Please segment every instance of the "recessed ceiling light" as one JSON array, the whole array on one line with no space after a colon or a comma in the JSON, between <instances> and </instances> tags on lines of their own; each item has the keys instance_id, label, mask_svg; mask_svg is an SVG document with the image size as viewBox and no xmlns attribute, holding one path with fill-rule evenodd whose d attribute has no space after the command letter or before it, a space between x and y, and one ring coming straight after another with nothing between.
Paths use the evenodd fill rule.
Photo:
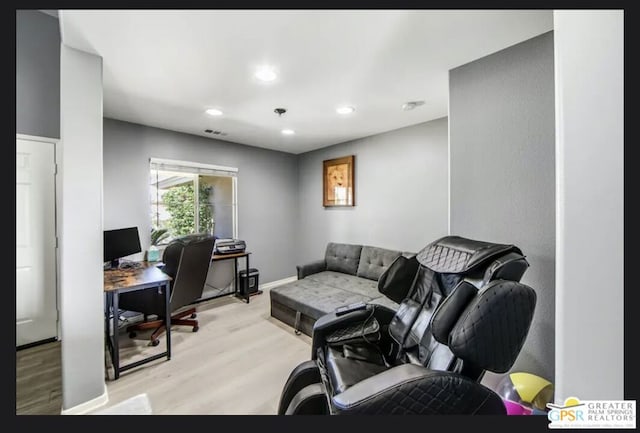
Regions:
<instances>
[{"instance_id":1,"label":"recessed ceiling light","mask_svg":"<svg viewBox=\"0 0 640 433\"><path fill-rule=\"evenodd\" d=\"M223 112L221 110L213 108L210 108L205 111L208 115L215 116L219 116L223 115Z\"/></svg>"},{"instance_id":2,"label":"recessed ceiling light","mask_svg":"<svg viewBox=\"0 0 640 433\"><path fill-rule=\"evenodd\" d=\"M402 109L405 111L409 111L412 110L417 107L424 105L425 101L424 100L421 100L417 101L411 101L407 102L402 105Z\"/></svg>"},{"instance_id":3,"label":"recessed ceiling light","mask_svg":"<svg viewBox=\"0 0 640 433\"><path fill-rule=\"evenodd\" d=\"M291 135L295 134L295 131L291 129L284 129L280 132L284 135Z\"/></svg>"},{"instance_id":4,"label":"recessed ceiling light","mask_svg":"<svg viewBox=\"0 0 640 433\"><path fill-rule=\"evenodd\" d=\"M262 81L268 82L276 79L277 75L272 66L262 66L256 71L255 76L257 78Z\"/></svg>"},{"instance_id":5,"label":"recessed ceiling light","mask_svg":"<svg viewBox=\"0 0 640 433\"><path fill-rule=\"evenodd\" d=\"M336 112L339 114L350 114L354 112L355 110L356 109L352 106L341 106L336 109Z\"/></svg>"}]
</instances>

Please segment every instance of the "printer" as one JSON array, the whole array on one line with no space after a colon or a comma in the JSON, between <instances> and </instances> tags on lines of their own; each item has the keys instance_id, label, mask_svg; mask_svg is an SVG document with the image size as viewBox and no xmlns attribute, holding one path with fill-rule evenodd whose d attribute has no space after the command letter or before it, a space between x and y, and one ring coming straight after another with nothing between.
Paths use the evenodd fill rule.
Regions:
<instances>
[{"instance_id":1,"label":"printer","mask_svg":"<svg viewBox=\"0 0 640 433\"><path fill-rule=\"evenodd\" d=\"M246 247L245 241L236 239L216 239L214 245L214 254L226 254L241 253L245 251Z\"/></svg>"}]
</instances>

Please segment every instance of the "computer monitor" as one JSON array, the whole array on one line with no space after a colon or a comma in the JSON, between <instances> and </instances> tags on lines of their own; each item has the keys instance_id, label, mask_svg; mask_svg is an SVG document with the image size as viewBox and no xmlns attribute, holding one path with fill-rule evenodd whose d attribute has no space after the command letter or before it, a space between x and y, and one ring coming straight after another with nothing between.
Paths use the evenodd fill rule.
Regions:
<instances>
[{"instance_id":1,"label":"computer monitor","mask_svg":"<svg viewBox=\"0 0 640 433\"><path fill-rule=\"evenodd\" d=\"M111 261L111 268L117 268L119 265L119 259L126 256L137 253L142 251L137 227L131 227L122 229L108 230L104 231L104 262Z\"/></svg>"}]
</instances>

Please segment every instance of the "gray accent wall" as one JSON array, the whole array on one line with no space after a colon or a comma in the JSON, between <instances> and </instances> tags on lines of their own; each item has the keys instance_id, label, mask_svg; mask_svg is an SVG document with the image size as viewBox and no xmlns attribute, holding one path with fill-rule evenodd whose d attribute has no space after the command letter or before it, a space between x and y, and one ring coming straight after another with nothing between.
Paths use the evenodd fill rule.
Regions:
<instances>
[{"instance_id":1,"label":"gray accent wall","mask_svg":"<svg viewBox=\"0 0 640 433\"><path fill-rule=\"evenodd\" d=\"M142 249L148 249L150 241L149 161L151 157L229 166L238 168L238 236L247 242L247 249L252 252L250 265L260 270L260 284L277 280L295 275L295 229L297 222L297 159L295 155L156 128L104 118L104 228L109 229L133 226L139 227Z\"/></svg>"},{"instance_id":2,"label":"gray accent wall","mask_svg":"<svg viewBox=\"0 0 640 433\"><path fill-rule=\"evenodd\" d=\"M391 249L416 252L435 239L447 235L448 223L448 193L447 118L436 120L340 144L299 155L298 179L299 191L298 216L299 222L298 243L299 253L295 259L296 265L324 257L326 245L329 241L371 245ZM355 206L343 208L323 208L322 179L323 161L348 155L355 155L354 171L355 195Z\"/></svg>"},{"instance_id":3,"label":"gray accent wall","mask_svg":"<svg viewBox=\"0 0 640 433\"><path fill-rule=\"evenodd\" d=\"M449 77L450 93L450 161L451 179L450 190L451 234L501 243L513 243L521 248L531 265L521 281L534 288L537 294L537 304L534 319L526 343L512 370L529 372L554 381L555 239L555 164L554 63L553 33L549 32L452 70ZM486 379L490 385L491 374Z\"/></svg>"},{"instance_id":4,"label":"gray accent wall","mask_svg":"<svg viewBox=\"0 0 640 433\"><path fill-rule=\"evenodd\" d=\"M16 10L16 132L36 136L55 138L60 138L60 36L58 19L35 10Z\"/></svg>"}]
</instances>

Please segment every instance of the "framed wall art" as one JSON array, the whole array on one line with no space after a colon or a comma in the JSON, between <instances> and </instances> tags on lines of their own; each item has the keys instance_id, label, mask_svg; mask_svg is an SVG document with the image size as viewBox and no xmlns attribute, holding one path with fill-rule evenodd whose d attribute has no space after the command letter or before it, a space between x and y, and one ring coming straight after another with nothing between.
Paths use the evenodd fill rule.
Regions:
<instances>
[{"instance_id":1,"label":"framed wall art","mask_svg":"<svg viewBox=\"0 0 640 433\"><path fill-rule=\"evenodd\" d=\"M323 207L354 206L354 155L323 161Z\"/></svg>"}]
</instances>

